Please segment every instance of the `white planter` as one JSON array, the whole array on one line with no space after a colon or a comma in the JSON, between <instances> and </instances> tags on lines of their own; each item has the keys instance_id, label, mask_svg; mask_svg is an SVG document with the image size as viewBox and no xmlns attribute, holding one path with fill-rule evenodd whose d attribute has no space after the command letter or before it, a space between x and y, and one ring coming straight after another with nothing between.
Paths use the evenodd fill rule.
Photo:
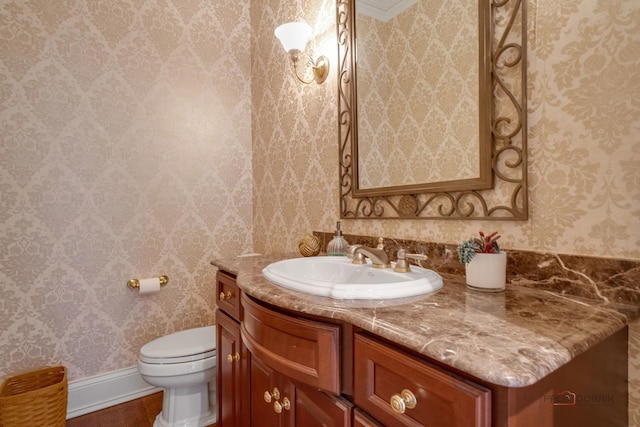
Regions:
<instances>
[{"instance_id":1,"label":"white planter","mask_svg":"<svg viewBox=\"0 0 640 427\"><path fill-rule=\"evenodd\" d=\"M498 292L505 289L506 279L506 265L507 259L506 252L501 252L497 254L477 253L466 266L466 282L467 286L475 290L490 292Z\"/></svg>"}]
</instances>

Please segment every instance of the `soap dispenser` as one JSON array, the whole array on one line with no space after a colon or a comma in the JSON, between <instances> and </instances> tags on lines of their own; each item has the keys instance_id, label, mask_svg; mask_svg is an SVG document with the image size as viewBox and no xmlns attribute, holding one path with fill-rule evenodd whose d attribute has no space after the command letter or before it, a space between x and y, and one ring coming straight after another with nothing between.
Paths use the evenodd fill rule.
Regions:
<instances>
[{"instance_id":1,"label":"soap dispenser","mask_svg":"<svg viewBox=\"0 0 640 427\"><path fill-rule=\"evenodd\" d=\"M340 221L338 221L336 227L335 235L332 240L328 243L327 248L327 254L330 256L342 256L346 255L348 244L342 235L342 232L340 226Z\"/></svg>"}]
</instances>

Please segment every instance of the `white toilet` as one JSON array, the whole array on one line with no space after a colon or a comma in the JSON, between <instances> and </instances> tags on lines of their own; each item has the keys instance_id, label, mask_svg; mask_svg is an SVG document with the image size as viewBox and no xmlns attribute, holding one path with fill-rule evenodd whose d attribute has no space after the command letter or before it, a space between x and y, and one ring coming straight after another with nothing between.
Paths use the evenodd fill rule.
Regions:
<instances>
[{"instance_id":1,"label":"white toilet","mask_svg":"<svg viewBox=\"0 0 640 427\"><path fill-rule=\"evenodd\" d=\"M158 338L141 347L138 363L138 371L148 384L164 388L162 412L156 417L153 427L203 427L216 423L216 330L215 325L181 331Z\"/></svg>"}]
</instances>

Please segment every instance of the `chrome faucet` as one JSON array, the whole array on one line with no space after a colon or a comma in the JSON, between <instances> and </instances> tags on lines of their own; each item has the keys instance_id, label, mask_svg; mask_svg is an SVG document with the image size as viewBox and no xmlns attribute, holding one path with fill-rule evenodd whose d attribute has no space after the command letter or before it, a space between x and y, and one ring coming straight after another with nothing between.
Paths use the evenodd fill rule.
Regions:
<instances>
[{"instance_id":1,"label":"chrome faucet","mask_svg":"<svg viewBox=\"0 0 640 427\"><path fill-rule=\"evenodd\" d=\"M383 249L370 248L361 244L357 244L349 247L347 251L347 256L352 256L353 258L352 264L366 264L365 256L371 259L374 268L387 268L391 267L388 256Z\"/></svg>"}]
</instances>

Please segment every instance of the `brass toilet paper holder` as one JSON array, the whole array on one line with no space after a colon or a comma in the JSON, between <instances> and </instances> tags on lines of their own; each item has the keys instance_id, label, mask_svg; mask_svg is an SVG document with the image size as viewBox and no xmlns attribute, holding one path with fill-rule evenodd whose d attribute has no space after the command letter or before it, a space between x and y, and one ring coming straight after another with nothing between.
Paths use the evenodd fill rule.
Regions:
<instances>
[{"instance_id":1,"label":"brass toilet paper holder","mask_svg":"<svg viewBox=\"0 0 640 427\"><path fill-rule=\"evenodd\" d=\"M127 282L127 286L131 289L139 289L140 285L139 279L135 278L131 279ZM159 278L160 286L163 287L168 283L169 279L167 275L160 275Z\"/></svg>"}]
</instances>

